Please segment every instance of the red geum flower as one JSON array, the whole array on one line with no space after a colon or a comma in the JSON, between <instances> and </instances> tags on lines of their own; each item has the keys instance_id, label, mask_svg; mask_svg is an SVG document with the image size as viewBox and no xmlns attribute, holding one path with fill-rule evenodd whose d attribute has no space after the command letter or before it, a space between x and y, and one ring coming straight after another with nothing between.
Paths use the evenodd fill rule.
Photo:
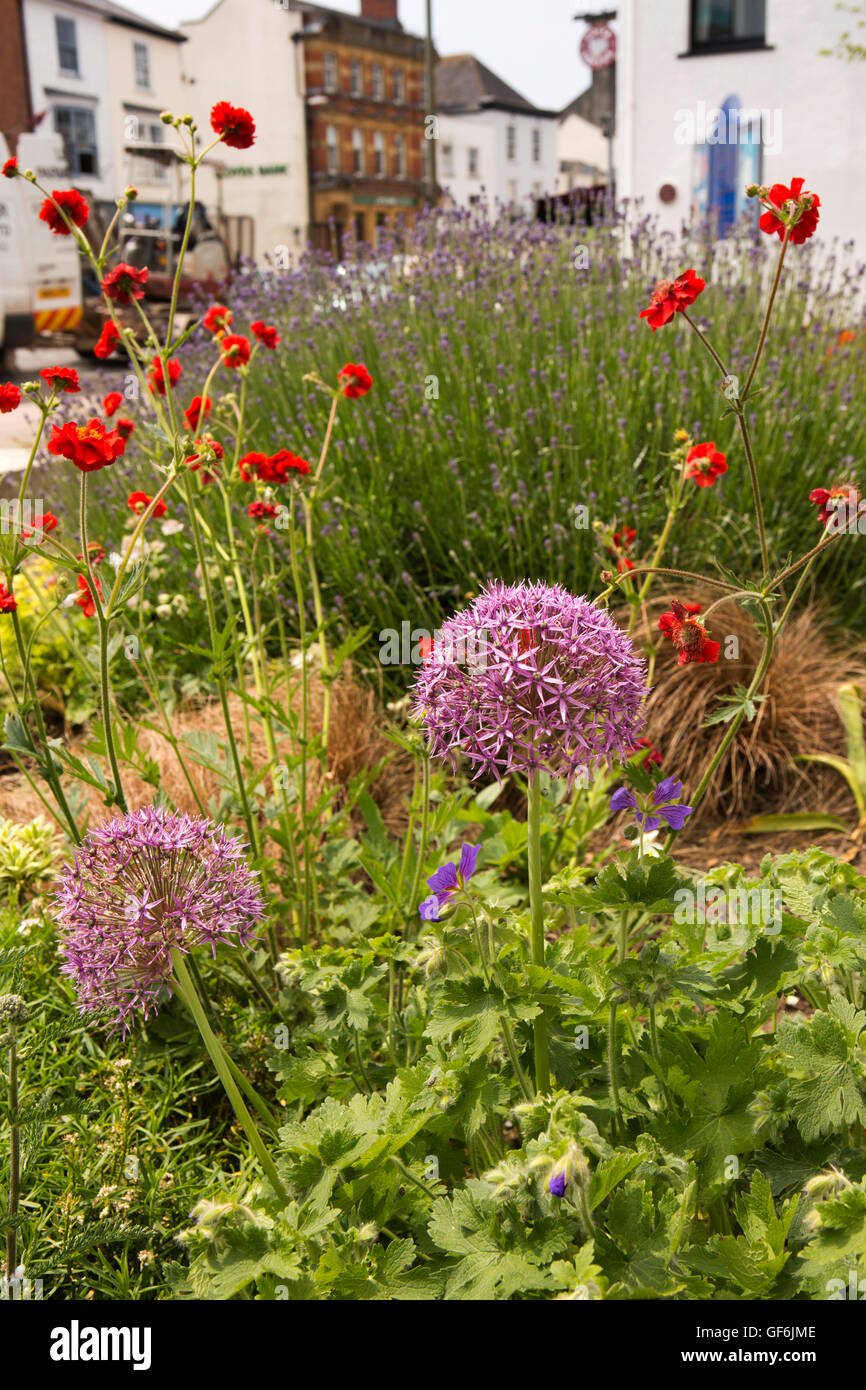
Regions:
<instances>
[{"instance_id":1,"label":"red geum flower","mask_svg":"<svg viewBox=\"0 0 866 1390\"><path fill-rule=\"evenodd\" d=\"M13 594L9 591L4 583L0 582L0 613L9 613L14 612L17 608L17 602Z\"/></svg>"},{"instance_id":2,"label":"red geum flower","mask_svg":"<svg viewBox=\"0 0 866 1390\"><path fill-rule=\"evenodd\" d=\"M284 484L292 471L305 475L311 473L311 466L306 460L286 450L281 450L269 457L261 453L249 453L239 461L239 472L242 479L247 482L251 481L255 478L262 482Z\"/></svg>"},{"instance_id":3,"label":"red geum flower","mask_svg":"<svg viewBox=\"0 0 866 1390\"><path fill-rule=\"evenodd\" d=\"M685 478L694 480L698 487L713 487L716 478L727 471L726 455L717 450L714 442L705 442L692 447L687 454L686 461Z\"/></svg>"},{"instance_id":4,"label":"red geum flower","mask_svg":"<svg viewBox=\"0 0 866 1390\"><path fill-rule=\"evenodd\" d=\"M270 462L273 473L272 481L284 484L287 480L290 472L294 471L304 475L310 474L312 466L304 459L286 450L280 450L272 456Z\"/></svg>"},{"instance_id":5,"label":"red geum flower","mask_svg":"<svg viewBox=\"0 0 866 1390\"><path fill-rule=\"evenodd\" d=\"M843 514L848 513L847 517L843 516L844 521L859 515L861 496L858 488L852 484L842 484L830 489L824 488L813 489L808 499L819 507L819 519L825 528L837 515L841 507Z\"/></svg>"},{"instance_id":6,"label":"red geum flower","mask_svg":"<svg viewBox=\"0 0 866 1390\"><path fill-rule=\"evenodd\" d=\"M69 393L79 392L81 388L79 379L76 369L64 367L52 367L40 371L40 375L55 391Z\"/></svg>"},{"instance_id":7,"label":"red geum flower","mask_svg":"<svg viewBox=\"0 0 866 1390\"><path fill-rule=\"evenodd\" d=\"M710 638L705 628L694 615L701 611L701 605L672 601L671 611L661 614L658 624L659 630L671 639L679 653L678 664L701 663L715 664L720 654L720 644Z\"/></svg>"},{"instance_id":8,"label":"red geum flower","mask_svg":"<svg viewBox=\"0 0 866 1390\"><path fill-rule=\"evenodd\" d=\"M210 117L211 127L216 134L222 137L223 143L232 148L245 149L253 145L255 138L255 123L250 113L243 108L234 106L225 100L214 105Z\"/></svg>"},{"instance_id":9,"label":"red geum flower","mask_svg":"<svg viewBox=\"0 0 866 1390\"><path fill-rule=\"evenodd\" d=\"M166 393L166 384L162 359L158 355L152 359L148 383L151 394L157 393L163 397ZM168 359L168 377L170 386L174 388L182 373L182 365L175 359Z\"/></svg>"},{"instance_id":10,"label":"red geum flower","mask_svg":"<svg viewBox=\"0 0 866 1390\"><path fill-rule=\"evenodd\" d=\"M632 754L644 749L648 750L646 756L642 759L641 764L644 770L649 771L652 765L662 766L663 761L662 754L652 743L648 738L644 737L637 741L631 750Z\"/></svg>"},{"instance_id":11,"label":"red geum flower","mask_svg":"<svg viewBox=\"0 0 866 1390\"><path fill-rule=\"evenodd\" d=\"M613 532L613 539L614 545L617 550L628 550L636 538L637 534L636 530L625 526L621 532Z\"/></svg>"},{"instance_id":12,"label":"red geum flower","mask_svg":"<svg viewBox=\"0 0 866 1390\"><path fill-rule=\"evenodd\" d=\"M101 288L108 298L122 305L127 305L144 297L148 276L148 269L138 269L128 263L119 263L105 277L101 283Z\"/></svg>"},{"instance_id":13,"label":"red geum flower","mask_svg":"<svg viewBox=\"0 0 866 1390\"><path fill-rule=\"evenodd\" d=\"M120 340L120 333L113 321L107 320L104 325L99 338L93 349L95 357L102 359L109 357L113 352Z\"/></svg>"},{"instance_id":14,"label":"red geum flower","mask_svg":"<svg viewBox=\"0 0 866 1390\"><path fill-rule=\"evenodd\" d=\"M252 519L259 519L272 518L279 515L281 509L279 505L262 501L256 501L249 504L247 508L248 514Z\"/></svg>"},{"instance_id":15,"label":"red geum flower","mask_svg":"<svg viewBox=\"0 0 866 1390\"><path fill-rule=\"evenodd\" d=\"M251 351L251 346L248 338L242 335L227 335L222 336L221 343L223 365L231 369L237 369L249 362Z\"/></svg>"},{"instance_id":16,"label":"red geum flower","mask_svg":"<svg viewBox=\"0 0 866 1390\"><path fill-rule=\"evenodd\" d=\"M138 515L142 515L154 498L140 490L130 494L128 498L128 506ZM161 498L153 509L152 516L159 519L167 513L167 504Z\"/></svg>"},{"instance_id":17,"label":"red geum flower","mask_svg":"<svg viewBox=\"0 0 866 1390\"><path fill-rule=\"evenodd\" d=\"M778 216L769 209L764 212L759 221L760 229L768 234L776 233L782 240L785 236L786 225L790 225L791 219L796 219L788 237L789 243L802 244L814 234L819 220L820 197L803 190L804 178L794 178L789 187L777 183L768 190L768 199L784 215ZM811 206L798 209L797 205L803 200L812 199ZM792 205L787 209L786 204Z\"/></svg>"},{"instance_id":18,"label":"red geum flower","mask_svg":"<svg viewBox=\"0 0 866 1390\"><path fill-rule=\"evenodd\" d=\"M338 383L342 389L344 396L350 399L356 399L368 393L372 387L373 379L366 367L362 364L347 363L338 375Z\"/></svg>"},{"instance_id":19,"label":"red geum flower","mask_svg":"<svg viewBox=\"0 0 866 1390\"><path fill-rule=\"evenodd\" d=\"M282 340L275 327L267 325L260 320L250 324L251 331L264 345L267 349L274 350Z\"/></svg>"},{"instance_id":20,"label":"red geum flower","mask_svg":"<svg viewBox=\"0 0 866 1390\"><path fill-rule=\"evenodd\" d=\"M194 398L185 412L185 419L190 429L194 431L198 429L202 419L210 415L212 407L211 399L207 397L203 398L199 395Z\"/></svg>"},{"instance_id":21,"label":"red geum flower","mask_svg":"<svg viewBox=\"0 0 866 1390\"><path fill-rule=\"evenodd\" d=\"M675 313L682 312L691 305L700 293L704 290L706 282L696 274L693 269L689 269L673 281L659 281L654 288L649 306L640 313L639 317L647 319L653 332L665 325L674 317Z\"/></svg>"},{"instance_id":22,"label":"red geum flower","mask_svg":"<svg viewBox=\"0 0 866 1390\"><path fill-rule=\"evenodd\" d=\"M27 527L23 529L22 534L23 538L28 539L39 531L43 535L51 532L55 530L59 524L58 518L49 512L34 517L34 527Z\"/></svg>"},{"instance_id":23,"label":"red geum flower","mask_svg":"<svg viewBox=\"0 0 866 1390\"><path fill-rule=\"evenodd\" d=\"M16 409L20 404L22 399L22 393L19 387L15 383L8 382L0 386L0 413L9 413Z\"/></svg>"},{"instance_id":24,"label":"red geum flower","mask_svg":"<svg viewBox=\"0 0 866 1390\"><path fill-rule=\"evenodd\" d=\"M122 417L116 421L115 431L125 443L134 432L135 426L133 421L126 417Z\"/></svg>"},{"instance_id":25,"label":"red geum flower","mask_svg":"<svg viewBox=\"0 0 866 1390\"><path fill-rule=\"evenodd\" d=\"M219 304L214 304L207 311L203 319L203 327L208 331L214 334L221 334L227 331L233 321L233 314L226 306Z\"/></svg>"},{"instance_id":26,"label":"red geum flower","mask_svg":"<svg viewBox=\"0 0 866 1390\"><path fill-rule=\"evenodd\" d=\"M107 394L103 400L103 409L106 416L110 417L115 414L123 402L123 395L119 392L115 391Z\"/></svg>"},{"instance_id":27,"label":"red geum flower","mask_svg":"<svg viewBox=\"0 0 866 1390\"><path fill-rule=\"evenodd\" d=\"M5 161L2 167L2 175L8 178L13 178L18 172L18 164L17 157L13 156Z\"/></svg>"},{"instance_id":28,"label":"red geum flower","mask_svg":"<svg viewBox=\"0 0 866 1390\"><path fill-rule=\"evenodd\" d=\"M71 421L63 425L54 425L48 447L50 453L68 458L83 472L97 471L113 463L125 450L125 441L117 431L107 431L104 425L97 417L84 426L80 426Z\"/></svg>"},{"instance_id":29,"label":"red geum flower","mask_svg":"<svg viewBox=\"0 0 866 1390\"><path fill-rule=\"evenodd\" d=\"M420 656L423 661L427 661L431 659L434 653L434 639L431 637L425 637L420 639L418 646Z\"/></svg>"},{"instance_id":30,"label":"red geum flower","mask_svg":"<svg viewBox=\"0 0 866 1390\"><path fill-rule=\"evenodd\" d=\"M67 190L61 191L53 190L51 198L46 198L40 208L39 218L48 224L52 232L58 235L70 235L72 230L63 216L63 212L76 228L83 226L88 219L89 209L86 201L76 190Z\"/></svg>"},{"instance_id":31,"label":"red geum flower","mask_svg":"<svg viewBox=\"0 0 866 1390\"><path fill-rule=\"evenodd\" d=\"M79 575L77 579L78 588L81 592L75 602L82 609L84 616L90 618L95 616L95 605L94 598L89 581L83 575ZM97 593L101 601L103 596L101 582L97 577L95 583Z\"/></svg>"},{"instance_id":32,"label":"red geum flower","mask_svg":"<svg viewBox=\"0 0 866 1390\"><path fill-rule=\"evenodd\" d=\"M204 484L212 484L216 479L216 474L209 470L224 458L224 447L210 435L206 435L194 441L195 452L189 456L185 460L191 471L201 471L201 479Z\"/></svg>"},{"instance_id":33,"label":"red geum flower","mask_svg":"<svg viewBox=\"0 0 866 1390\"><path fill-rule=\"evenodd\" d=\"M617 568L619 573L627 573L635 568L634 563L627 557L621 557L617 563Z\"/></svg>"}]
</instances>

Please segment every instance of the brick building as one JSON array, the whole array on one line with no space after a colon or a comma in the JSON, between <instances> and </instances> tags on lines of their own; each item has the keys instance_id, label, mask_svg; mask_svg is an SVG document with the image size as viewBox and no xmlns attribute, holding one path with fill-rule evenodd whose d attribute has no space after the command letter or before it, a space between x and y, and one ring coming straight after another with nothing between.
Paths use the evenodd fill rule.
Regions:
<instances>
[{"instance_id":1,"label":"brick building","mask_svg":"<svg viewBox=\"0 0 866 1390\"><path fill-rule=\"evenodd\" d=\"M29 90L28 71L21 4L21 0L0 0L0 32L3 36L0 46L0 131L5 137L10 150L14 153L18 137L32 128L32 114Z\"/></svg>"},{"instance_id":2,"label":"brick building","mask_svg":"<svg viewBox=\"0 0 866 1390\"><path fill-rule=\"evenodd\" d=\"M302 20L293 38L302 53L307 124L307 157L310 186L310 236L314 244L341 257L347 232L356 239L376 246L382 237L398 230L401 219L410 226L425 202L424 161L425 108L424 103L424 40L405 33L398 17L397 0L361 0L359 17L334 11L303 0L290 0L290 7Z\"/></svg>"}]
</instances>

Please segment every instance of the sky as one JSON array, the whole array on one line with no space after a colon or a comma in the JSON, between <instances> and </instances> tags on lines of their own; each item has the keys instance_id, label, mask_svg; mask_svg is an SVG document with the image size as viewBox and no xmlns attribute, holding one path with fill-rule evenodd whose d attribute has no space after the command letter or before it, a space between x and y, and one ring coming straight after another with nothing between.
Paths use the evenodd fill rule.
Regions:
<instances>
[{"instance_id":1,"label":"sky","mask_svg":"<svg viewBox=\"0 0 866 1390\"><path fill-rule=\"evenodd\" d=\"M578 44L586 25L573 19L574 13L603 10L607 6L583 3L577 0L442 0L433 0L434 40L440 55L471 52L536 106L559 111L589 85L590 72L578 55ZM212 8L213 0L118 0L124 7L170 27L184 20L200 18ZM425 0L399 0L400 19L407 31L421 35L425 32ZM331 8L357 14L360 8L359 0L321 0ZM270 0L247 0L248 11Z\"/></svg>"}]
</instances>

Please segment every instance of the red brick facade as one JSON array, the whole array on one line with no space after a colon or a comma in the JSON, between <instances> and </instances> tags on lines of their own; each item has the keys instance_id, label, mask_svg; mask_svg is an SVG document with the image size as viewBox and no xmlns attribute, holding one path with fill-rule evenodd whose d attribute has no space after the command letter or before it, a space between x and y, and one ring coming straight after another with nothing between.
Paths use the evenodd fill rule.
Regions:
<instances>
[{"instance_id":1,"label":"red brick facade","mask_svg":"<svg viewBox=\"0 0 866 1390\"><path fill-rule=\"evenodd\" d=\"M14 153L19 135L30 130L32 122L27 65L21 11L21 0L0 0L0 118L0 129Z\"/></svg>"}]
</instances>

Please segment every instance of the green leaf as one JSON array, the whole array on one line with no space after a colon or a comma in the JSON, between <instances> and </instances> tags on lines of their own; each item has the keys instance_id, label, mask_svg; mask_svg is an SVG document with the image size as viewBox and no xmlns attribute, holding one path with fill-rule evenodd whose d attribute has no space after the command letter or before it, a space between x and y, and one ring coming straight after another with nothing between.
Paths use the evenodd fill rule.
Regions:
<instances>
[{"instance_id":1,"label":"green leaf","mask_svg":"<svg viewBox=\"0 0 866 1390\"><path fill-rule=\"evenodd\" d=\"M866 1027L866 1014L857 1010L847 1000L833 999L828 1012L816 1012L810 1022L797 1024L785 1018L779 1026L776 1047L779 1054L786 1059L792 1072L801 1074L790 1089L795 1118L804 1140L809 1143L828 1132L850 1124L866 1125L866 1097L864 1067L854 1054L860 1037Z\"/></svg>"}]
</instances>

